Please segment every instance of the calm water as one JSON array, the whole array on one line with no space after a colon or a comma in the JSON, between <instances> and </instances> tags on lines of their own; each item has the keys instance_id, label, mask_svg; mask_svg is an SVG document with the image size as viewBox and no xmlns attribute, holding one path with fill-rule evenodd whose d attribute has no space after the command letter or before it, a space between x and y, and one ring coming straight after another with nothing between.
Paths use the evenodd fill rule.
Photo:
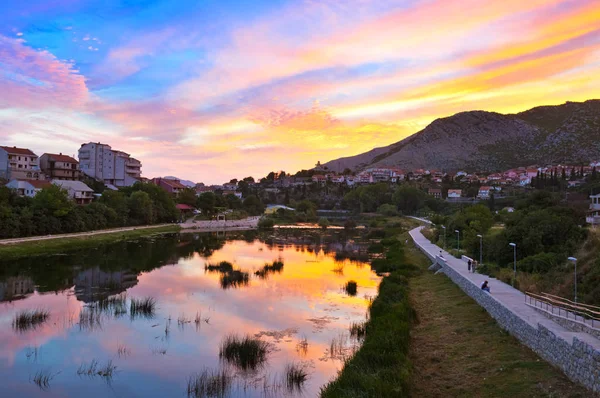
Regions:
<instances>
[{"instance_id":1,"label":"calm water","mask_svg":"<svg viewBox=\"0 0 600 398\"><path fill-rule=\"evenodd\" d=\"M265 237L250 233L222 236L203 234L177 235L117 244L67 255L42 257L0 265L0 396L84 397L186 397L188 376L206 369L226 369L234 376L230 396L317 396L321 387L334 377L343 364L340 352L330 353L331 341L342 342L345 355L359 344L348 333L349 324L364 321L370 297L375 297L379 279L360 258L364 258L365 246L358 237L345 237L342 232L279 231ZM219 346L225 335L232 334L257 336L270 345L266 366L244 372L219 359ZM206 272L205 264L227 261L250 275L247 285L223 286L221 273ZM284 366L293 362L304 366L310 374L301 391L290 394L281 382ZM47 322L28 330L17 330L12 323L18 311L38 308L50 310ZM115 296L127 299L125 313L115 314L115 310L98 311L91 322L80 321L100 300ZM129 310L130 299L148 297L156 298L157 308L153 317L132 317ZM78 375L78 368L95 360L101 368L111 360L116 369L111 377ZM259 276L255 272L277 259L285 263L281 271ZM349 280L358 281L358 295L351 297L341 287ZM40 387L33 382L38 371L50 375L49 385ZM305 337L309 347L300 344Z\"/></svg>"}]
</instances>

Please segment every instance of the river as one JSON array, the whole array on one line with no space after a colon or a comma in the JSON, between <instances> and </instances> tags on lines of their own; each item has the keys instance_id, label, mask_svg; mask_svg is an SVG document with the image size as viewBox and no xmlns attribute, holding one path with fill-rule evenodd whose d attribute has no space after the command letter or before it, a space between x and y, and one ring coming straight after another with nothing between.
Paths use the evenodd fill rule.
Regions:
<instances>
[{"instance_id":1,"label":"river","mask_svg":"<svg viewBox=\"0 0 600 398\"><path fill-rule=\"evenodd\" d=\"M349 325L365 321L370 301L375 297L380 279L369 267L365 241L358 231L349 236L343 231L304 231L283 230L264 234L256 232L174 234L104 245L96 249L51 256L41 256L0 264L0 379L3 397L181 397L225 394L233 397L292 396L315 397L326 383L335 377L345 360L360 344L360 339L349 334ZM267 357L256 366L244 367L220 355L222 343L229 336L250 336L264 342ZM189 381L202 372L206 375L225 375L226 382L221 391L188 391ZM286 382L286 366L292 364L307 374L305 382L292 385ZM48 316L31 323L14 322L18 314L39 309ZM156 305L146 312L133 311L131 301L150 297ZM346 291L344 286L350 280L358 282L357 294ZM231 269L206 268L223 262L229 262Z\"/></svg>"}]
</instances>

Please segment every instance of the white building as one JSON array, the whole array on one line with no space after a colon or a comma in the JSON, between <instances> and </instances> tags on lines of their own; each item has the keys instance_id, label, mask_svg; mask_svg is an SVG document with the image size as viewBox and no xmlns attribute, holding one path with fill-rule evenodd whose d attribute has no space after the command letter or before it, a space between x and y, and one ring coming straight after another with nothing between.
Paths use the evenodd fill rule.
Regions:
<instances>
[{"instance_id":1,"label":"white building","mask_svg":"<svg viewBox=\"0 0 600 398\"><path fill-rule=\"evenodd\" d=\"M462 190L460 189L449 189L447 194L447 198L450 199L454 199L461 198L462 194Z\"/></svg>"},{"instance_id":2,"label":"white building","mask_svg":"<svg viewBox=\"0 0 600 398\"><path fill-rule=\"evenodd\" d=\"M38 156L29 149L23 148L0 146L0 178L11 179L26 179L41 180L45 178L39 167L39 161Z\"/></svg>"},{"instance_id":3,"label":"white building","mask_svg":"<svg viewBox=\"0 0 600 398\"><path fill-rule=\"evenodd\" d=\"M67 191L69 197L74 200L78 204L88 204L92 202L93 196L94 191L81 181L55 180L53 180L52 183L58 186Z\"/></svg>"},{"instance_id":4,"label":"white building","mask_svg":"<svg viewBox=\"0 0 600 398\"><path fill-rule=\"evenodd\" d=\"M51 186L50 182L43 180L18 180L14 179L7 183L5 187L15 190L19 196L33 197L40 191L44 188Z\"/></svg>"},{"instance_id":5,"label":"white building","mask_svg":"<svg viewBox=\"0 0 600 398\"><path fill-rule=\"evenodd\" d=\"M600 224L600 194L590 195L590 204L589 209L586 216L586 222L595 225Z\"/></svg>"},{"instance_id":6,"label":"white building","mask_svg":"<svg viewBox=\"0 0 600 398\"><path fill-rule=\"evenodd\" d=\"M139 181L141 177L141 162L122 151L113 150L109 145L98 143L88 143L82 145L79 150L79 158L80 168L83 173L107 184L111 184L118 187L130 186Z\"/></svg>"}]
</instances>

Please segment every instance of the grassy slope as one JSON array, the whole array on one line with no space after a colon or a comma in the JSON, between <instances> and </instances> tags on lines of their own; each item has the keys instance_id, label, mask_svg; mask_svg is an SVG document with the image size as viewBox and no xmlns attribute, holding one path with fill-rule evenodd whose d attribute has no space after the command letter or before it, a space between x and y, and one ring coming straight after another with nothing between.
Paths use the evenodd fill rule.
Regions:
<instances>
[{"instance_id":1,"label":"grassy slope","mask_svg":"<svg viewBox=\"0 0 600 398\"><path fill-rule=\"evenodd\" d=\"M411 331L410 358L414 368L411 386L412 395L416 397L447 397L451 396L492 397L520 396L529 397L588 397L591 393L569 381L565 376L500 328L484 309L464 293L448 278L428 272L423 272L410 280L411 301L419 322Z\"/></svg>"},{"instance_id":2,"label":"grassy slope","mask_svg":"<svg viewBox=\"0 0 600 398\"><path fill-rule=\"evenodd\" d=\"M7 260L30 256L61 253L66 251L86 248L87 247L94 247L100 244L113 242L161 233L176 232L181 229L178 225L149 228L133 230L102 234L69 238L34 241L30 241L14 244L0 245L0 259Z\"/></svg>"}]
</instances>

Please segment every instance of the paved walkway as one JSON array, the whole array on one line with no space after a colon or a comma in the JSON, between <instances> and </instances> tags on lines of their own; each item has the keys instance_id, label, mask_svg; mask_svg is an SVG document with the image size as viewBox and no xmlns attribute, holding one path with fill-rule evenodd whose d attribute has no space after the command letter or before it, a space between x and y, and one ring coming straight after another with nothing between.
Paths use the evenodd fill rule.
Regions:
<instances>
[{"instance_id":1,"label":"paved walkway","mask_svg":"<svg viewBox=\"0 0 600 398\"><path fill-rule=\"evenodd\" d=\"M557 335L562 337L567 341L572 341L573 337L577 337L579 340L584 341L595 348L600 350L600 341L589 334L578 332L572 332L546 317L525 304L525 294L509 285L489 276L477 273L468 272L467 263L460 259L456 258L449 253L429 241L421 232L422 226L414 229L409 232L416 245L431 259L439 256L441 251L446 264L472 283L479 287L483 281L487 280L490 286L492 297L524 321L535 327L539 324L541 324Z\"/></svg>"},{"instance_id":2,"label":"paved walkway","mask_svg":"<svg viewBox=\"0 0 600 398\"><path fill-rule=\"evenodd\" d=\"M105 234L136 230L151 229L173 226L175 224L159 224L157 225L141 226L117 228L84 232L78 233L62 234L37 236L9 239L4 239L0 240L0 245L18 244L19 243L34 241L50 240L55 239L84 237Z\"/></svg>"}]
</instances>

